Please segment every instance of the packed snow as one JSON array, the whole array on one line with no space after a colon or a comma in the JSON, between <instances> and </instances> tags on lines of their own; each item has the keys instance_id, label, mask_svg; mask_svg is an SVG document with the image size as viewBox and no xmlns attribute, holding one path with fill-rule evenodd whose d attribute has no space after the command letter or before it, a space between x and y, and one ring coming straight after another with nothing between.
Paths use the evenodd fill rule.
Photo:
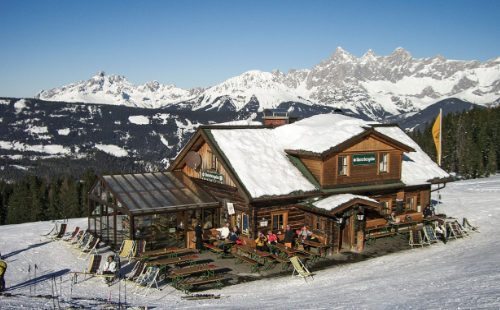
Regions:
<instances>
[{"instance_id":1,"label":"packed snow","mask_svg":"<svg viewBox=\"0 0 500 310\"><path fill-rule=\"evenodd\" d=\"M146 116L140 115L136 115L134 116L129 116L128 120L130 121L128 122L138 125L148 125L150 122L148 117Z\"/></svg>"},{"instance_id":2,"label":"packed snow","mask_svg":"<svg viewBox=\"0 0 500 310\"><path fill-rule=\"evenodd\" d=\"M110 144L95 144L95 148L96 148L104 152L114 156L117 157L124 157L128 155L128 152L124 149L116 145Z\"/></svg>"},{"instance_id":3,"label":"packed snow","mask_svg":"<svg viewBox=\"0 0 500 310\"><path fill-rule=\"evenodd\" d=\"M470 237L410 250L406 250L350 264L344 264L318 271L313 269L314 279L306 281L289 276L269 278L202 292L208 294L221 294L221 299L191 301L180 299L185 294L167 285L160 291L153 289L147 297L132 294L134 284L126 283L127 303L131 306L164 309L234 309L409 309L496 309L500 308L500 241L498 237L500 224L500 175L488 178L450 183L441 191L442 201L436 210L458 218L466 217L471 224L479 227L479 233L471 232ZM7 290L12 296L0 296L1 309L38 308L52 308L59 303L61 307L88 307L97 308L109 302L117 303L119 295L122 303L125 298L125 284L108 287L100 279L92 278L71 287L69 271L83 271L86 267L86 261L77 259L78 252L59 241L50 241L40 235L52 229L50 221L24 224L0 226L0 249L9 266L6 275ZM76 225L86 227L87 219L74 219L69 222L70 230ZM33 270L35 263L38 267L36 279ZM50 296L59 296L57 301Z\"/></svg>"}]
</instances>

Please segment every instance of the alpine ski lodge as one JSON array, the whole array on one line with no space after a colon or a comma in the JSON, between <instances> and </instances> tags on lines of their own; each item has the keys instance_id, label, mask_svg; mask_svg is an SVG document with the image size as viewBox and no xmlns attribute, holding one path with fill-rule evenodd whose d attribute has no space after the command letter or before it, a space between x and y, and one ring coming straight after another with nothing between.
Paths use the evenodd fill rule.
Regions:
<instances>
[{"instance_id":1,"label":"alpine ski lodge","mask_svg":"<svg viewBox=\"0 0 500 310\"><path fill-rule=\"evenodd\" d=\"M305 224L330 247L330 253L345 251L363 252L366 240L384 236L420 225L423 220L423 209L430 204L431 189L443 187L450 176L431 160L415 142L397 126L365 121L340 114L324 114L296 121L285 112L264 115L264 126L214 125L199 127L165 172L110 175L100 175L89 193L89 229L109 245L116 248L124 239L145 240L150 249L172 246L193 247L195 221L200 221L204 229L220 227L226 223L238 227L243 236L255 239L258 233L270 230L282 237L286 224L297 230Z\"/></svg>"}]
</instances>

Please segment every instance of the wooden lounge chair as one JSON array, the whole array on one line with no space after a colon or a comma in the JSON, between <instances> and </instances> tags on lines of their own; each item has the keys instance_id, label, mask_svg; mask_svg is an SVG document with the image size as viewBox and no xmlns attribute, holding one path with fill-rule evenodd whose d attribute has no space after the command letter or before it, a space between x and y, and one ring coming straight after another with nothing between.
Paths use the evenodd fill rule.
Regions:
<instances>
[{"instance_id":1,"label":"wooden lounge chair","mask_svg":"<svg viewBox=\"0 0 500 310\"><path fill-rule=\"evenodd\" d=\"M448 239L452 238L456 239L459 238L463 238L465 234L464 234L462 229L459 224L455 219L454 221L450 221L446 222L446 224L448 232Z\"/></svg>"},{"instance_id":2,"label":"wooden lounge chair","mask_svg":"<svg viewBox=\"0 0 500 310\"><path fill-rule=\"evenodd\" d=\"M87 269L82 272L72 272L73 276L72 277L72 283L75 284L78 282L78 275L84 275L84 279L85 279L87 275L92 276L93 276L97 275L100 265L103 256L96 254L93 255L91 255L89 261Z\"/></svg>"},{"instance_id":3,"label":"wooden lounge chair","mask_svg":"<svg viewBox=\"0 0 500 310\"><path fill-rule=\"evenodd\" d=\"M138 260L135 264L132 270L125 278L125 280L131 281L135 281L144 271L144 270L146 267L145 261L143 260Z\"/></svg>"},{"instance_id":4,"label":"wooden lounge chair","mask_svg":"<svg viewBox=\"0 0 500 310\"><path fill-rule=\"evenodd\" d=\"M129 260L132 257L134 248L135 246L135 240L125 239L122 243L119 251L118 254L120 258L125 258Z\"/></svg>"},{"instance_id":5,"label":"wooden lounge chair","mask_svg":"<svg viewBox=\"0 0 500 310\"><path fill-rule=\"evenodd\" d=\"M100 240L99 238L92 238L88 244L83 248L82 249L80 255L77 257L82 260L81 256L84 255L85 255L83 259L86 259L88 257L92 254L92 253L97 254L97 250L96 250Z\"/></svg>"},{"instance_id":6,"label":"wooden lounge chair","mask_svg":"<svg viewBox=\"0 0 500 310\"><path fill-rule=\"evenodd\" d=\"M415 246L419 246L423 247L424 245L423 239L422 237L421 230L417 229L411 229L409 233L409 244L412 248Z\"/></svg>"},{"instance_id":7,"label":"wooden lounge chair","mask_svg":"<svg viewBox=\"0 0 500 310\"><path fill-rule=\"evenodd\" d=\"M43 236L45 236L50 238L51 236L55 236L58 232L58 227L57 222L56 222L50 231L45 234L40 235Z\"/></svg>"},{"instance_id":8,"label":"wooden lounge chair","mask_svg":"<svg viewBox=\"0 0 500 310\"><path fill-rule=\"evenodd\" d=\"M313 278L313 274L309 271L300 259L296 256L293 256L289 258L289 259L291 263L294 268L292 275L292 277L296 276L297 277L302 277L306 282L308 277L309 277Z\"/></svg>"},{"instance_id":9,"label":"wooden lounge chair","mask_svg":"<svg viewBox=\"0 0 500 310\"><path fill-rule=\"evenodd\" d=\"M149 292L150 289L154 286L159 289L158 283L159 281L160 267L154 266L149 266L145 268L144 273L139 276L135 282L137 286L134 292L134 294L140 295L145 297Z\"/></svg>"},{"instance_id":10,"label":"wooden lounge chair","mask_svg":"<svg viewBox=\"0 0 500 310\"><path fill-rule=\"evenodd\" d=\"M74 231L71 233L72 234L61 239L64 241L69 241L73 239L77 235L80 230L79 226L76 226Z\"/></svg>"},{"instance_id":11,"label":"wooden lounge chair","mask_svg":"<svg viewBox=\"0 0 500 310\"><path fill-rule=\"evenodd\" d=\"M471 225L467 218L464 217L462 223L462 227L464 230L465 231L470 231L479 232L479 231L478 227L474 226Z\"/></svg>"},{"instance_id":12,"label":"wooden lounge chair","mask_svg":"<svg viewBox=\"0 0 500 310\"><path fill-rule=\"evenodd\" d=\"M59 239L63 238L64 235L66 231L67 225L66 223L62 223L59 228L59 230L57 234L58 235L56 235L50 238L53 239Z\"/></svg>"},{"instance_id":13,"label":"wooden lounge chair","mask_svg":"<svg viewBox=\"0 0 500 310\"><path fill-rule=\"evenodd\" d=\"M85 232L78 242L73 245L77 248L83 248L87 246L87 244L91 242L94 237L93 236L90 232Z\"/></svg>"},{"instance_id":14,"label":"wooden lounge chair","mask_svg":"<svg viewBox=\"0 0 500 310\"><path fill-rule=\"evenodd\" d=\"M83 237L84 237L86 233L87 235L87 231L80 230L74 238L68 241L68 245L73 245L78 244Z\"/></svg>"},{"instance_id":15,"label":"wooden lounge chair","mask_svg":"<svg viewBox=\"0 0 500 310\"><path fill-rule=\"evenodd\" d=\"M141 258L142 253L144 253L146 248L146 241L144 240L137 240L134 245L131 256L130 257L131 261L133 259L138 259L140 256Z\"/></svg>"},{"instance_id":16,"label":"wooden lounge chair","mask_svg":"<svg viewBox=\"0 0 500 310\"><path fill-rule=\"evenodd\" d=\"M423 230L424 234L424 238L426 243L430 245L430 244L439 242L438 241L437 236L436 236L434 228L430 225L425 225Z\"/></svg>"}]
</instances>

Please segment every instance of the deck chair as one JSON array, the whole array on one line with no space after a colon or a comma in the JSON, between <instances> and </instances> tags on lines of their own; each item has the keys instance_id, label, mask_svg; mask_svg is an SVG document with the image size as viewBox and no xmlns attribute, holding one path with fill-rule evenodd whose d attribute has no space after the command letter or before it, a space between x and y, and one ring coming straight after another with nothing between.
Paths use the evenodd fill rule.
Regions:
<instances>
[{"instance_id":1,"label":"deck chair","mask_svg":"<svg viewBox=\"0 0 500 310\"><path fill-rule=\"evenodd\" d=\"M415 229L411 229L409 235L409 244L412 248L415 246L424 246L424 243L422 237L421 230Z\"/></svg>"},{"instance_id":2,"label":"deck chair","mask_svg":"<svg viewBox=\"0 0 500 310\"><path fill-rule=\"evenodd\" d=\"M69 241L73 239L77 235L80 230L79 226L76 226L75 229L70 235L63 238L61 239L64 241Z\"/></svg>"},{"instance_id":3,"label":"deck chair","mask_svg":"<svg viewBox=\"0 0 500 310\"><path fill-rule=\"evenodd\" d=\"M66 231L67 225L66 223L62 223L59 228L59 230L57 234L57 235L51 237L51 239L55 239L54 240L63 238L64 235Z\"/></svg>"},{"instance_id":4,"label":"deck chair","mask_svg":"<svg viewBox=\"0 0 500 310\"><path fill-rule=\"evenodd\" d=\"M430 244L439 242L436 236L434 228L430 225L425 225L423 230L424 234L424 238L426 243L430 245Z\"/></svg>"},{"instance_id":5,"label":"deck chair","mask_svg":"<svg viewBox=\"0 0 500 310\"><path fill-rule=\"evenodd\" d=\"M80 255L77 257L80 259L87 259L92 253L97 254L97 247L100 241L100 239L98 238L92 238L92 240L83 248L82 249ZM81 258L82 255L85 255L84 258Z\"/></svg>"},{"instance_id":6,"label":"deck chair","mask_svg":"<svg viewBox=\"0 0 500 310\"><path fill-rule=\"evenodd\" d=\"M160 267L154 266L149 266L145 268L145 272L138 277L136 281L137 286L134 294L140 295L145 297L149 292L153 285L158 289L159 289L158 283L160 270Z\"/></svg>"},{"instance_id":7,"label":"deck chair","mask_svg":"<svg viewBox=\"0 0 500 310\"><path fill-rule=\"evenodd\" d=\"M85 248L92 241L94 237L92 234L88 233L86 233L80 241L76 244L75 245L76 248L81 249Z\"/></svg>"},{"instance_id":8,"label":"deck chair","mask_svg":"<svg viewBox=\"0 0 500 310\"><path fill-rule=\"evenodd\" d=\"M131 254L130 259L136 259L140 257L145 251L146 247L146 241L144 240L136 240Z\"/></svg>"},{"instance_id":9,"label":"deck chair","mask_svg":"<svg viewBox=\"0 0 500 310\"><path fill-rule=\"evenodd\" d=\"M453 239L462 238L464 235L462 229L461 230L460 226L457 221L450 221L446 223L446 224L448 232L448 238L455 238Z\"/></svg>"},{"instance_id":10,"label":"deck chair","mask_svg":"<svg viewBox=\"0 0 500 310\"><path fill-rule=\"evenodd\" d=\"M102 256L97 254L93 254L95 255L91 255L89 261L87 269L82 272L72 272L73 276L72 277L72 283L75 284L78 282L78 275L84 275L84 279L85 279L87 275L94 276L97 274L99 269L102 258Z\"/></svg>"},{"instance_id":11,"label":"deck chair","mask_svg":"<svg viewBox=\"0 0 500 310\"><path fill-rule=\"evenodd\" d=\"M289 258L289 259L292 264L294 268L292 275L292 277L296 276L297 277L302 277L306 282L308 277L309 277L313 278L313 274L309 271L300 259L296 256L293 256Z\"/></svg>"},{"instance_id":12,"label":"deck chair","mask_svg":"<svg viewBox=\"0 0 500 310\"><path fill-rule=\"evenodd\" d=\"M131 281L135 281L144 271L144 270L146 267L145 261L143 260L138 260L135 264L132 270L125 278L125 280Z\"/></svg>"},{"instance_id":13,"label":"deck chair","mask_svg":"<svg viewBox=\"0 0 500 310\"><path fill-rule=\"evenodd\" d=\"M88 233L87 231L83 232L85 231L80 230L77 235L73 239L68 242L68 245L73 246L74 246L78 245L81 241Z\"/></svg>"},{"instance_id":14,"label":"deck chair","mask_svg":"<svg viewBox=\"0 0 500 310\"><path fill-rule=\"evenodd\" d=\"M118 252L118 256L121 258L125 258L129 260L129 262L131 257L132 257L135 245L135 241L134 240L126 239L124 240L123 240L119 251Z\"/></svg>"},{"instance_id":15,"label":"deck chair","mask_svg":"<svg viewBox=\"0 0 500 310\"><path fill-rule=\"evenodd\" d=\"M55 236L58 232L58 227L57 223L54 223L54 225L50 231L45 234L40 235L42 236L46 236L50 238L51 236Z\"/></svg>"},{"instance_id":16,"label":"deck chair","mask_svg":"<svg viewBox=\"0 0 500 310\"><path fill-rule=\"evenodd\" d=\"M464 217L462 223L462 227L464 230L465 231L472 231L479 232L479 231L478 227L474 226L473 226L469 223L468 219Z\"/></svg>"}]
</instances>

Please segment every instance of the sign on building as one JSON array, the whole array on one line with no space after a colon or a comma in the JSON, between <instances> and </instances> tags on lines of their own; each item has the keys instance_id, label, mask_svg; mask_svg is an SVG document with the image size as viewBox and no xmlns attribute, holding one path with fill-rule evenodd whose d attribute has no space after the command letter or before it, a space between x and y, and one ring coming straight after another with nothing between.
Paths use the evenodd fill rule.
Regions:
<instances>
[{"instance_id":1,"label":"sign on building","mask_svg":"<svg viewBox=\"0 0 500 310\"><path fill-rule=\"evenodd\" d=\"M221 174L215 171L209 170L203 170L201 173L201 179L212 182L217 183L223 184L224 182L224 176Z\"/></svg>"},{"instance_id":2,"label":"sign on building","mask_svg":"<svg viewBox=\"0 0 500 310\"><path fill-rule=\"evenodd\" d=\"M352 158L353 166L357 166L372 165L376 163L376 154L374 153L366 153L362 154L356 154L352 155Z\"/></svg>"}]
</instances>

